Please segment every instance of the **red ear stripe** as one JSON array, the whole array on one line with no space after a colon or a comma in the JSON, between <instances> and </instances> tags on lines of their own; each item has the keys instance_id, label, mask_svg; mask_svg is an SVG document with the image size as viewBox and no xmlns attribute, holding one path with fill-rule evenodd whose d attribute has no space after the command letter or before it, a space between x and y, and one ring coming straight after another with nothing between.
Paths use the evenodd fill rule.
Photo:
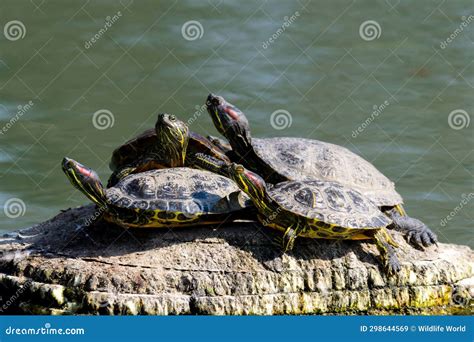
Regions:
<instances>
[{"instance_id":1,"label":"red ear stripe","mask_svg":"<svg viewBox=\"0 0 474 342\"><path fill-rule=\"evenodd\" d=\"M235 112L232 108L228 107L225 110L225 112L235 120L238 120L239 118L239 116L236 111Z\"/></svg>"},{"instance_id":2,"label":"red ear stripe","mask_svg":"<svg viewBox=\"0 0 474 342\"><path fill-rule=\"evenodd\" d=\"M256 176L252 173L251 172L247 172L246 174L249 179L254 183L260 184L261 182L261 180Z\"/></svg>"},{"instance_id":3,"label":"red ear stripe","mask_svg":"<svg viewBox=\"0 0 474 342\"><path fill-rule=\"evenodd\" d=\"M82 174L88 177L90 177L92 173L91 174L91 170L88 169L81 166L77 166L78 171Z\"/></svg>"}]
</instances>

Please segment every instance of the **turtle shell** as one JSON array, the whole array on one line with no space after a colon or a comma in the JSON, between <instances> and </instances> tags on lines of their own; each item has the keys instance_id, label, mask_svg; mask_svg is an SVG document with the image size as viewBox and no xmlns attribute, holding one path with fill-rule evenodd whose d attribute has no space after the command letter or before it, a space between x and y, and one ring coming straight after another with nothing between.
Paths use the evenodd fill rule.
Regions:
<instances>
[{"instance_id":1,"label":"turtle shell","mask_svg":"<svg viewBox=\"0 0 474 342\"><path fill-rule=\"evenodd\" d=\"M361 157L346 148L336 145L311 139L286 137L288 138L280 138L252 139L252 145L257 155L279 174L290 180L298 181L315 180L336 181L359 191L367 197L378 206L391 206L403 203L403 199L395 189L394 183L385 176L370 163Z\"/></svg>"},{"instance_id":2,"label":"turtle shell","mask_svg":"<svg viewBox=\"0 0 474 342\"><path fill-rule=\"evenodd\" d=\"M188 218L205 214L219 214L236 211L247 207L250 203L247 196L243 194L234 182L227 178L208 171L194 169L183 167L166 169L152 170L127 176L113 187L106 190L106 195L110 204L119 208L158 211L178 214L182 214ZM230 194L238 195L234 197Z\"/></svg>"},{"instance_id":3,"label":"turtle shell","mask_svg":"<svg viewBox=\"0 0 474 342\"><path fill-rule=\"evenodd\" d=\"M324 223L345 228L369 228L377 229L388 225L392 222L386 215L382 213L378 207L362 194L356 190L344 186L336 182L314 180L312 181L289 181L280 183L276 185L269 190L270 197L274 200L285 210L308 219L315 219Z\"/></svg>"},{"instance_id":4,"label":"turtle shell","mask_svg":"<svg viewBox=\"0 0 474 342\"><path fill-rule=\"evenodd\" d=\"M115 171L121 167L132 163L135 161L147 150L149 146L157 143L158 142L156 134L156 130L153 128L145 131L140 134L134 138L126 142L114 150L112 156L109 166L112 171Z\"/></svg>"},{"instance_id":5,"label":"turtle shell","mask_svg":"<svg viewBox=\"0 0 474 342\"><path fill-rule=\"evenodd\" d=\"M126 165L133 164L140 158L143 158L146 154L150 146L158 143L156 132L154 128L144 131L139 135L123 144L113 151L112 157L109 166L113 172ZM202 152L225 161L230 163L230 161L221 150L207 139L196 133L191 131L189 134L188 152L195 153Z\"/></svg>"}]
</instances>

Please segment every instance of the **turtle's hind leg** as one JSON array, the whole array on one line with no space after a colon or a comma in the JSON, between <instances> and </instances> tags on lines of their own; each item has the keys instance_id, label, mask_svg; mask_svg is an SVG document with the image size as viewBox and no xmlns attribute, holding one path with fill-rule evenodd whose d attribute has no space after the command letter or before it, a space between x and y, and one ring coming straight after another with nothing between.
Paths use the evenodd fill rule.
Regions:
<instances>
[{"instance_id":1,"label":"turtle's hind leg","mask_svg":"<svg viewBox=\"0 0 474 342\"><path fill-rule=\"evenodd\" d=\"M436 234L429 229L424 223L417 219L407 216L402 208L396 208L400 206L397 206L384 212L393 220L393 229L402 232L405 236L408 242L418 247L427 247L437 243L437 238Z\"/></svg>"},{"instance_id":2,"label":"turtle's hind leg","mask_svg":"<svg viewBox=\"0 0 474 342\"><path fill-rule=\"evenodd\" d=\"M384 227L375 233L374 238L377 247L381 255L384 265L384 267L388 274L391 275L399 272L401 268L400 263L395 252L395 247L399 247L393 240L388 231Z\"/></svg>"}]
</instances>

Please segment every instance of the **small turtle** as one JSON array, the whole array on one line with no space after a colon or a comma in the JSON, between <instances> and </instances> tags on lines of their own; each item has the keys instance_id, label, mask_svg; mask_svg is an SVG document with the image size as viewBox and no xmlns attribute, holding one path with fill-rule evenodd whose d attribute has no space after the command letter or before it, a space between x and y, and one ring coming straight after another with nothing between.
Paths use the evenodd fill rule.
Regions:
<instances>
[{"instance_id":1,"label":"small turtle","mask_svg":"<svg viewBox=\"0 0 474 342\"><path fill-rule=\"evenodd\" d=\"M188 126L182 121L170 114L159 114L156 124L154 129L147 130L114 150L109 166L113 173L109 179L108 183L108 187L115 185L120 179L132 173L142 172L147 170L173 167L192 166L193 155L196 153L204 153L226 162L230 162L225 153L202 136L189 130Z\"/></svg>"},{"instance_id":2,"label":"small turtle","mask_svg":"<svg viewBox=\"0 0 474 342\"><path fill-rule=\"evenodd\" d=\"M408 216L403 207L403 199L395 189L395 185L369 162L344 147L316 140L291 137L284 137L260 139L251 137L249 123L244 113L221 97L210 94L207 99L207 109L218 131L228 139L233 151L239 157L233 160L241 162L250 169L259 174L268 182L275 184L289 180L296 181L318 180L335 181L360 192L381 208L381 210L391 218L394 223L391 227L404 233L408 241L420 247L436 244L438 238L424 223L417 219ZM224 142L217 142L224 146Z\"/></svg>"},{"instance_id":3,"label":"small turtle","mask_svg":"<svg viewBox=\"0 0 474 342\"><path fill-rule=\"evenodd\" d=\"M105 220L126 227L148 228L153 227L166 227L214 224L237 218L246 218L253 205L247 196L239 190L235 183L228 178L208 171L184 167L153 170L127 176L114 186L104 189L96 172L72 159L64 158L62 162L62 169L72 184L93 202L97 205Z\"/></svg>"},{"instance_id":4,"label":"small turtle","mask_svg":"<svg viewBox=\"0 0 474 342\"><path fill-rule=\"evenodd\" d=\"M400 266L394 247L399 247L392 238L386 228L392 221L380 211L378 207L358 191L336 182L316 180L308 181L288 181L280 183L268 189L264 180L258 175L246 169L241 165L233 163L229 168L229 175L246 194L250 197L258 211L260 223L284 232L282 241L284 251L291 250L297 236L312 238L348 240L373 240L379 251L386 270L390 274L400 271Z\"/></svg>"}]
</instances>

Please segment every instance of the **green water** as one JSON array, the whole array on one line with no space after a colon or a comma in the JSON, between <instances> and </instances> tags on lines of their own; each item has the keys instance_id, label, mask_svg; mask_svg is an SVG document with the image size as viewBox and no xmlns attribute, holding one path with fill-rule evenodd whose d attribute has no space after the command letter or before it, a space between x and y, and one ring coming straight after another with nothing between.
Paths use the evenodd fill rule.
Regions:
<instances>
[{"instance_id":1,"label":"green water","mask_svg":"<svg viewBox=\"0 0 474 342\"><path fill-rule=\"evenodd\" d=\"M34 1L2 0L0 7L0 126L7 129L0 134L0 203L5 207L0 213L0 231L7 231L37 223L56 214L58 210L87 203L86 199L71 187L59 167L63 156L74 158L96 169L104 181L109 175L107 164L114 147L154 124L158 112L170 112L185 120L192 118L191 128L203 134L217 134L208 115L199 109L209 92L220 94L242 109L250 118L253 136L303 136L343 145L374 163L382 172L395 181L410 214L423 220L438 234L441 241L473 245L473 203L468 196L473 192L474 148L473 123L466 125L474 114L473 88L474 78L474 14L471 1L425 1L407 2L383 1L270 1L266 2L220 1L100 1ZM100 130L93 126L93 114L103 108L113 114L113 126ZM271 114L277 110L287 110L291 115L291 126L278 130L271 126ZM20 215L10 212L7 217L5 203L12 198L21 199L25 205ZM361 24L369 20L376 20L375 36L359 31ZM14 20L21 21L20 34L4 33L4 26ZM184 38L181 27L189 21L198 21L197 30Z\"/></svg>"}]
</instances>

